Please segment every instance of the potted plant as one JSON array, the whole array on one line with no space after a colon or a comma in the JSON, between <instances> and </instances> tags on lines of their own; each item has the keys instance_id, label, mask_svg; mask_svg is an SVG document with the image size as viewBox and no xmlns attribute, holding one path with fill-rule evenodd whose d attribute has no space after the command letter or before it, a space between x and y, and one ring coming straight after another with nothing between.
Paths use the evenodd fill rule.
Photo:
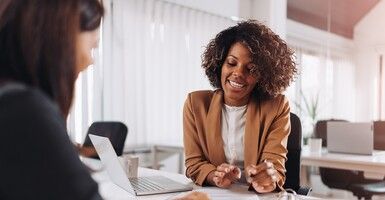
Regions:
<instances>
[{"instance_id":1,"label":"potted plant","mask_svg":"<svg viewBox=\"0 0 385 200\"><path fill-rule=\"evenodd\" d=\"M303 133L304 142L305 146L307 144L308 138L314 137L314 131L315 125L318 119L319 111L319 92L316 93L316 95L309 95L308 97L303 94L302 90L300 91L301 101L303 101L303 104L296 102L295 103L296 106L300 112L305 114L305 118L303 118L304 134Z\"/></svg>"}]
</instances>

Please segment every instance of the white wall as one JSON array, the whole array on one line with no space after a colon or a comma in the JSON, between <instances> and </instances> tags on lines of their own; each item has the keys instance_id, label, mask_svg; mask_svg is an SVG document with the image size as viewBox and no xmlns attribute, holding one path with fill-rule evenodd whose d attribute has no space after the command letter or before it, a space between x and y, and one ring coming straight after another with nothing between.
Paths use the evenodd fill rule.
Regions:
<instances>
[{"instance_id":1,"label":"white wall","mask_svg":"<svg viewBox=\"0 0 385 200\"><path fill-rule=\"evenodd\" d=\"M242 0L164 0L166 1L188 7L214 14L219 15L225 17L229 17L233 16L238 17L239 15L240 5ZM246 1L250 1L248 0L243 0Z\"/></svg>"},{"instance_id":2,"label":"white wall","mask_svg":"<svg viewBox=\"0 0 385 200\"><path fill-rule=\"evenodd\" d=\"M314 51L326 51L328 46L333 53L339 55L343 54L346 55L351 55L354 44L352 40L339 36L335 34L324 31L301 23L288 19L287 20L286 25L287 31L287 36L289 41L297 45L301 45L307 49Z\"/></svg>"},{"instance_id":3,"label":"white wall","mask_svg":"<svg viewBox=\"0 0 385 200\"><path fill-rule=\"evenodd\" d=\"M277 34L282 38L285 39L286 37L286 29L287 7L287 0L252 0L250 5L251 9L250 14L251 18L260 20L261 21L267 25Z\"/></svg>"},{"instance_id":4,"label":"white wall","mask_svg":"<svg viewBox=\"0 0 385 200\"><path fill-rule=\"evenodd\" d=\"M356 94L357 98L356 105L356 115L358 121L366 121L378 119L378 114L379 110L377 104L378 86L379 54L384 54L385 38L385 1L379 1L377 5L357 24L354 30L355 56L356 60L355 60L357 68L356 79Z\"/></svg>"},{"instance_id":5,"label":"white wall","mask_svg":"<svg viewBox=\"0 0 385 200\"><path fill-rule=\"evenodd\" d=\"M326 57L329 48L329 54L335 62L332 70L333 78L326 74L325 73L323 79L321 74L318 75L320 80L332 79L332 101L326 99L322 96L321 103L323 102L323 113L320 113L320 119L325 118L348 119L346 120L355 121L355 72L354 66L351 65L354 44L352 40L344 38L340 36L320 30L298 22L288 19L286 23L287 25L287 42L292 46L296 48L302 49L308 52L312 52ZM327 88L326 86L327 82L323 81L320 85L324 84L323 89ZM330 112L325 113L330 108Z\"/></svg>"},{"instance_id":6,"label":"white wall","mask_svg":"<svg viewBox=\"0 0 385 200\"><path fill-rule=\"evenodd\" d=\"M285 38L286 34L286 14L287 0L164 0L166 1L175 3L184 6L208 12L214 14L235 19L256 19L264 23L269 26L272 30L283 38Z\"/></svg>"}]
</instances>

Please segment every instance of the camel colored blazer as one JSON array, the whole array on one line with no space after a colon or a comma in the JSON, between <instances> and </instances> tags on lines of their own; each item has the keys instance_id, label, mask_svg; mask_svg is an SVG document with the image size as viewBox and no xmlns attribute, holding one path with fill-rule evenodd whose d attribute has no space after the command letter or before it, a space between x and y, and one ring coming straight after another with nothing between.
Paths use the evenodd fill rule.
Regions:
<instances>
[{"instance_id":1,"label":"camel colored blazer","mask_svg":"<svg viewBox=\"0 0 385 200\"><path fill-rule=\"evenodd\" d=\"M223 90L217 90L215 91L197 91L189 94L184 105L183 116L184 143L185 153L186 176L190 178L198 185L202 185L210 172L215 170L218 165L226 162L221 131L221 115L223 103ZM288 101L282 94L277 97L267 100L259 100L255 97L251 98L247 106L244 139L244 165L245 167L251 164L258 164L266 159L273 162L275 169L279 172L280 176L277 185L281 190L285 180L285 165L287 150L287 141L290 130L290 110Z\"/></svg>"}]
</instances>

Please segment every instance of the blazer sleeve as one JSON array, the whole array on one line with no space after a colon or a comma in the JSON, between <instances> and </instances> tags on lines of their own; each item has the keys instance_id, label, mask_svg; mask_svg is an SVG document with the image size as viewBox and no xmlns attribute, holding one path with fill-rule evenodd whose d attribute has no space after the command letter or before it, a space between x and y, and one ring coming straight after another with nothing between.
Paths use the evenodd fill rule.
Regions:
<instances>
[{"instance_id":1,"label":"blazer sleeve","mask_svg":"<svg viewBox=\"0 0 385 200\"><path fill-rule=\"evenodd\" d=\"M204 183L206 178L208 174L217 168L209 162L203 152L202 147L203 140L199 138L195 120L195 116L193 110L191 100L191 94L189 94L185 102L183 112L183 127L184 135L183 140L184 142L185 156L186 176L194 181L195 184L200 185Z\"/></svg>"},{"instance_id":2,"label":"blazer sleeve","mask_svg":"<svg viewBox=\"0 0 385 200\"><path fill-rule=\"evenodd\" d=\"M278 107L276 116L273 121L268 130L268 134L265 143L265 145L262 152L261 161L268 160L273 162L275 168L278 172L280 177L278 181L277 180L277 185L281 191L283 190L283 186L285 182L286 177L284 176L286 171L285 166L287 150L287 144L288 136L290 132L290 109L288 100L283 96L278 102Z\"/></svg>"}]
</instances>

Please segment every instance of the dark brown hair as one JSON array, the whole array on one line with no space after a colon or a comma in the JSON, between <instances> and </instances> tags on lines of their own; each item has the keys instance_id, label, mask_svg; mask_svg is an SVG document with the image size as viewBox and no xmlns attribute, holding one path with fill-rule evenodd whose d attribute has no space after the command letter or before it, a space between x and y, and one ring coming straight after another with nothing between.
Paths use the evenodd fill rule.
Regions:
<instances>
[{"instance_id":1,"label":"dark brown hair","mask_svg":"<svg viewBox=\"0 0 385 200\"><path fill-rule=\"evenodd\" d=\"M104 14L104 9L102 5L99 1L100 0L80 0L80 27L81 31L92 31L96 29L100 26L101 20Z\"/></svg>"},{"instance_id":2,"label":"dark brown hair","mask_svg":"<svg viewBox=\"0 0 385 200\"><path fill-rule=\"evenodd\" d=\"M0 32L0 80L8 80L21 82L27 85L38 87L54 100L58 105L64 117L67 116L72 102L75 79L76 79L76 40L81 26L80 13L81 1L77 0L5 0L0 3ZM101 4L98 0L93 0L93 3Z\"/></svg>"},{"instance_id":3,"label":"dark brown hair","mask_svg":"<svg viewBox=\"0 0 385 200\"><path fill-rule=\"evenodd\" d=\"M221 69L230 48L235 43L240 42L248 48L251 54L252 61L257 67L251 71L256 74L258 74L259 79L253 91L255 93L260 97L265 98L272 98L284 91L289 85L297 73L297 71L293 57L293 52L281 38L270 30L268 27L254 20L249 20L247 21L243 21L232 27L226 29L217 34L215 38L210 41L205 50L202 56L202 65L209 80L211 85L216 88L221 88Z\"/></svg>"}]
</instances>

